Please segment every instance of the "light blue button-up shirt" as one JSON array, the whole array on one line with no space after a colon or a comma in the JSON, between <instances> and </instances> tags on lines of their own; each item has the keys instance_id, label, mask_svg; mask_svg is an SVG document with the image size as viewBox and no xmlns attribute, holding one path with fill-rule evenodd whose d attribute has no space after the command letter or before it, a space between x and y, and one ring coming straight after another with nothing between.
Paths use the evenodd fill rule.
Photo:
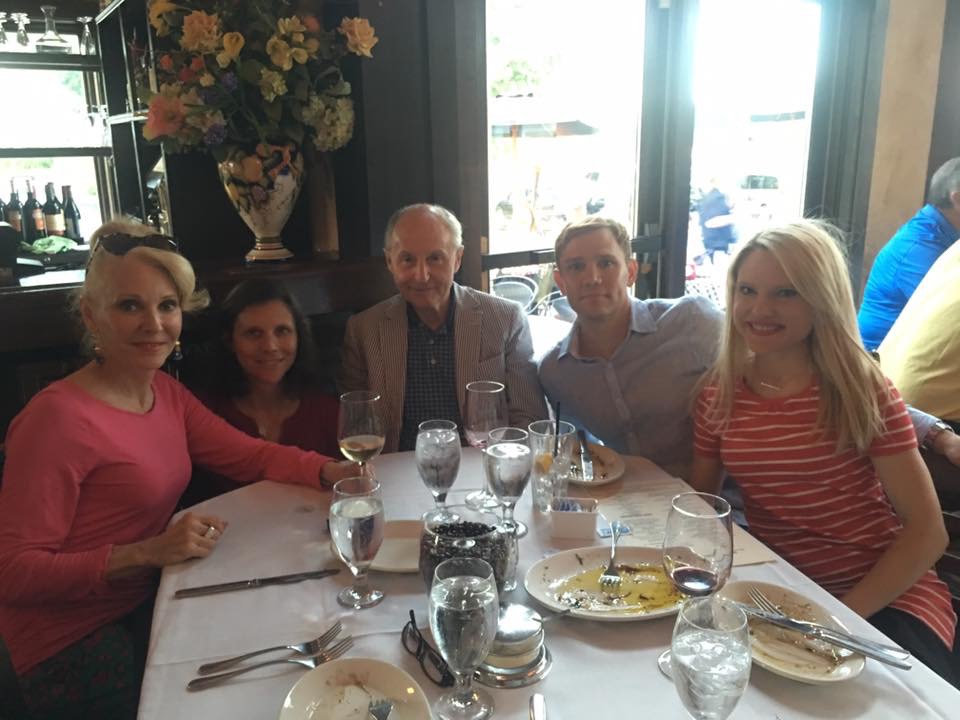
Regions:
<instances>
[{"instance_id":1,"label":"light blue button-up shirt","mask_svg":"<svg viewBox=\"0 0 960 720\"><path fill-rule=\"evenodd\" d=\"M646 457L670 472L686 478L693 455L693 429L690 411L697 382L716 359L723 326L723 312L706 298L688 296L678 299L632 300L630 328L626 337L610 359L582 357L578 350L578 323L574 324L569 335L543 357L539 369L541 383L554 410L560 404L560 417L573 423L618 452Z\"/></svg>"}]
</instances>

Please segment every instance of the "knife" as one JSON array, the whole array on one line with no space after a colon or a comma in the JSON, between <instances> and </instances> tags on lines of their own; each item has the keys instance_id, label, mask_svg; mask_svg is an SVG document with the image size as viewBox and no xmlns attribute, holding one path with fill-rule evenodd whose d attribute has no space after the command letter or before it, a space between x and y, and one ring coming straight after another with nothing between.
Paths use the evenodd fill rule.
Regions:
<instances>
[{"instance_id":1,"label":"knife","mask_svg":"<svg viewBox=\"0 0 960 720\"><path fill-rule=\"evenodd\" d=\"M592 482L594 479L594 471L592 455L589 449L586 434L583 429L578 429L577 433L580 444L580 456L583 478L583 482Z\"/></svg>"},{"instance_id":2,"label":"knife","mask_svg":"<svg viewBox=\"0 0 960 720\"><path fill-rule=\"evenodd\" d=\"M813 623L793 619L785 616L768 613L754 606L737 602L736 605L748 615L772 624L789 629L830 644L847 649L892 666L907 670L911 669L910 654L906 651L852 636L844 632Z\"/></svg>"},{"instance_id":3,"label":"knife","mask_svg":"<svg viewBox=\"0 0 960 720\"><path fill-rule=\"evenodd\" d=\"M174 598L188 598L233 591L256 588L269 585L297 583L309 579L318 579L337 574L341 571L337 568L321 570L240 581L224 583L181 589L174 593Z\"/></svg>"},{"instance_id":4,"label":"knife","mask_svg":"<svg viewBox=\"0 0 960 720\"><path fill-rule=\"evenodd\" d=\"M546 704L544 696L540 693L535 693L530 697L529 704L529 720L547 720Z\"/></svg>"}]
</instances>

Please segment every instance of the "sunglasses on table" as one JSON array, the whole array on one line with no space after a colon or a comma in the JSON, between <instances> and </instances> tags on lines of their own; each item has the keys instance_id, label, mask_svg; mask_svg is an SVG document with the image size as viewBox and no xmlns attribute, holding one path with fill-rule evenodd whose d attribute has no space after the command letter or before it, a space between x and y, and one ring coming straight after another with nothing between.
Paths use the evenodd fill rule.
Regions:
<instances>
[{"instance_id":1,"label":"sunglasses on table","mask_svg":"<svg viewBox=\"0 0 960 720\"><path fill-rule=\"evenodd\" d=\"M171 237L160 234L153 234L142 236L137 236L124 233L110 233L97 238L96 244L90 253L87 264L96 252L101 249L115 256L123 256L136 247L148 247L164 251L177 252L178 248L177 243Z\"/></svg>"},{"instance_id":2,"label":"sunglasses on table","mask_svg":"<svg viewBox=\"0 0 960 720\"><path fill-rule=\"evenodd\" d=\"M437 650L430 645L422 636L416 624L414 610L409 610L410 619L403 628L402 635L402 642L405 649L417 659L425 675L434 683L442 687L452 687L455 683L455 678L446 662Z\"/></svg>"}]
</instances>

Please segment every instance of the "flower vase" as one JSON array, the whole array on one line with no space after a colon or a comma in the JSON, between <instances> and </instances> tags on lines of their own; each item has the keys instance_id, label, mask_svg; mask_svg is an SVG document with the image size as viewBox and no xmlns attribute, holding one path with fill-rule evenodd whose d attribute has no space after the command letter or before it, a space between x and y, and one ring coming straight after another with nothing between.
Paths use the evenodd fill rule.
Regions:
<instances>
[{"instance_id":1,"label":"flower vase","mask_svg":"<svg viewBox=\"0 0 960 720\"><path fill-rule=\"evenodd\" d=\"M275 145L260 143L252 150L241 148L230 148L225 159L218 163L219 173L229 200L255 237L255 246L245 257L247 262L286 260L293 254L284 247L280 236L283 228L290 216L304 182L304 161L302 152L296 145Z\"/></svg>"}]
</instances>

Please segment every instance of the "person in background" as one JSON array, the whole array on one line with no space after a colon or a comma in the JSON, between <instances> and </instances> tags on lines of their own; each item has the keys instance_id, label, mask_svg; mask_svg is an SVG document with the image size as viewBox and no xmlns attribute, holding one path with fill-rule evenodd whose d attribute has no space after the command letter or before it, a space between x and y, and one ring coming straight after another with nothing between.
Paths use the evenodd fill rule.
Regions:
<instances>
[{"instance_id":1,"label":"person in background","mask_svg":"<svg viewBox=\"0 0 960 720\"><path fill-rule=\"evenodd\" d=\"M917 287L932 265L943 252L960 238L960 156L944 163L933 175L928 194L928 202L890 240L879 252L870 270L858 316L859 330L866 348L872 351L878 348Z\"/></svg>"},{"instance_id":2,"label":"person in background","mask_svg":"<svg viewBox=\"0 0 960 720\"><path fill-rule=\"evenodd\" d=\"M382 396L386 452L414 450L419 422L431 419L448 419L462 427L466 384L480 379L505 383L510 425L524 428L532 421L546 417L546 408L536 373L529 325L519 304L454 283L463 255L461 224L451 212L437 205L415 204L396 211L388 222L385 234L385 259L399 293L349 319L343 346L339 384L342 391L370 390Z\"/></svg>"},{"instance_id":3,"label":"person in background","mask_svg":"<svg viewBox=\"0 0 960 720\"><path fill-rule=\"evenodd\" d=\"M243 281L232 289L225 299L220 310L220 346L218 354L221 364L217 375L218 393L201 397L212 410L249 435L331 456L339 456L337 436L338 399L316 389L315 374L316 361L310 329L304 314L283 284L268 278Z\"/></svg>"},{"instance_id":4,"label":"person in background","mask_svg":"<svg viewBox=\"0 0 960 720\"><path fill-rule=\"evenodd\" d=\"M95 359L37 394L9 426L0 503L0 634L7 645L28 708L35 717L80 718L135 718L158 568L210 554L227 527L226 520L204 513L188 513L167 526L196 462L244 483L264 479L322 488L355 471L352 464L335 462L329 457L252 438L222 421L168 374L157 371L178 346L183 314L206 305L206 294L195 291L195 274L172 240L143 225L113 221L93 234L85 281L76 298Z\"/></svg>"},{"instance_id":5,"label":"person in background","mask_svg":"<svg viewBox=\"0 0 960 720\"><path fill-rule=\"evenodd\" d=\"M715 252L729 253L729 246L736 242L736 227L729 198L718 187L718 179L710 179L710 188L697 203L697 209L701 231L702 240L706 255L713 264Z\"/></svg>"},{"instance_id":6,"label":"person in background","mask_svg":"<svg viewBox=\"0 0 960 720\"><path fill-rule=\"evenodd\" d=\"M542 358L539 367L540 381L552 406L559 405L562 416L618 452L646 457L675 475L687 479L693 456L693 429L690 407L699 379L716 361L725 313L704 297L688 296L676 299L637 299L629 295L637 270L626 228L617 221L597 216L566 225L555 242L556 268L553 276L578 316L568 336ZM911 410L918 437L935 452L945 455L954 465L960 465L960 438L952 432L942 432L936 417Z\"/></svg>"},{"instance_id":7,"label":"person in background","mask_svg":"<svg viewBox=\"0 0 960 720\"><path fill-rule=\"evenodd\" d=\"M932 568L948 542L933 482L918 452L912 423L901 398L857 339L855 308L845 259L829 227L808 220L764 230L749 241L729 269L727 283L728 312L720 355L704 382L695 409L695 455L689 483L699 491L717 493L725 470L740 486L750 532L954 685L960 683L958 656L954 648L956 619L948 590Z\"/></svg>"},{"instance_id":8,"label":"person in background","mask_svg":"<svg viewBox=\"0 0 960 720\"><path fill-rule=\"evenodd\" d=\"M878 350L882 369L900 391L905 401L922 410L944 419L956 428L960 422L960 285L960 243L954 243L935 262L906 305Z\"/></svg>"}]
</instances>

